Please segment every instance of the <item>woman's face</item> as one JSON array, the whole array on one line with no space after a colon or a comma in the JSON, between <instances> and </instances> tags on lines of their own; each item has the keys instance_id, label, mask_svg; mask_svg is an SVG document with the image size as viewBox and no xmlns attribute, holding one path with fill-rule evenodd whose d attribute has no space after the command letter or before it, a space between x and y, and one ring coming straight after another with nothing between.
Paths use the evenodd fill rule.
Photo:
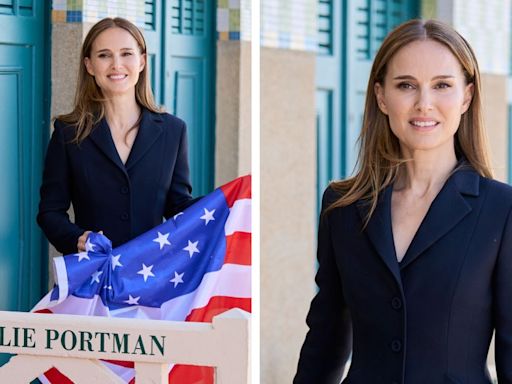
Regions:
<instances>
[{"instance_id":1,"label":"woman's face","mask_svg":"<svg viewBox=\"0 0 512 384\"><path fill-rule=\"evenodd\" d=\"M473 84L466 84L461 65L448 48L437 42L430 40L413 42L400 49L391 59L388 64L384 84L375 84L375 91L380 110L388 116L390 127L395 136L399 139L402 149L410 154L418 150L443 150L454 151L454 136L458 128L462 114L466 112L471 102L473 90Z\"/></svg>"},{"instance_id":2,"label":"woman's face","mask_svg":"<svg viewBox=\"0 0 512 384\"><path fill-rule=\"evenodd\" d=\"M135 89L140 73L143 69L145 64L145 55L141 54L139 46L133 36L127 31L121 28L114 27L106 30L99 34L93 42L90 57L85 57L85 63L88 73L94 77L97 84L101 89L105 97L131 93L134 95Z\"/></svg>"}]
</instances>

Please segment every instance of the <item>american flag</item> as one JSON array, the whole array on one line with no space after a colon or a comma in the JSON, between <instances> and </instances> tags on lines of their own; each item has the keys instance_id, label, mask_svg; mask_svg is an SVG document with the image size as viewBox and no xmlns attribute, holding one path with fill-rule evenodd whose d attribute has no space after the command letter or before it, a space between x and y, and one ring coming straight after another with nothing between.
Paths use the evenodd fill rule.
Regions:
<instances>
[{"instance_id":1,"label":"american flag","mask_svg":"<svg viewBox=\"0 0 512 384\"><path fill-rule=\"evenodd\" d=\"M239 308L251 312L251 176L243 176L221 187L160 225L125 244L113 249L109 239L98 233L90 233L85 252L54 258L55 286L34 308L33 312L69 314L96 316L208 322L216 315L232 308ZM177 365L170 366L169 383L188 384L213 384L213 368ZM121 377L127 383L135 383L133 363L116 361L102 361L105 365ZM73 383L53 367L38 379L43 383L60 384Z\"/></svg>"}]
</instances>

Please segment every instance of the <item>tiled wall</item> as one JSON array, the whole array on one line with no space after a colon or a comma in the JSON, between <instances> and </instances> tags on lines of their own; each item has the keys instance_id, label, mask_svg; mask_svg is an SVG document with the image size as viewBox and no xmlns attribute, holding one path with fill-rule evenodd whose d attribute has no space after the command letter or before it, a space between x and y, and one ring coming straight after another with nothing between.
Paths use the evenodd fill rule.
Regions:
<instances>
[{"instance_id":1,"label":"tiled wall","mask_svg":"<svg viewBox=\"0 0 512 384\"><path fill-rule=\"evenodd\" d=\"M261 0L261 19L260 23L261 27L261 46L308 51L316 51L317 41L316 33L317 7L317 0Z\"/></svg>"},{"instance_id":2,"label":"tiled wall","mask_svg":"<svg viewBox=\"0 0 512 384\"><path fill-rule=\"evenodd\" d=\"M241 40L250 41L251 21L251 0L218 0L217 5L217 36L218 40Z\"/></svg>"},{"instance_id":3,"label":"tiled wall","mask_svg":"<svg viewBox=\"0 0 512 384\"><path fill-rule=\"evenodd\" d=\"M53 0L52 7L52 19L53 23L62 23L83 22L83 0Z\"/></svg>"},{"instance_id":4,"label":"tiled wall","mask_svg":"<svg viewBox=\"0 0 512 384\"><path fill-rule=\"evenodd\" d=\"M144 27L145 17L145 9L146 5L144 0L53 0L52 15L52 19L53 23L74 23L89 22L94 23L105 17L123 17L131 21L140 27ZM222 40L240 40L251 41L251 0L217 0L217 39ZM214 1L212 0L202 0L205 1Z\"/></svg>"},{"instance_id":5,"label":"tiled wall","mask_svg":"<svg viewBox=\"0 0 512 384\"><path fill-rule=\"evenodd\" d=\"M52 7L52 23L59 23L89 22L94 23L105 17L122 17L131 21L140 27L144 27L145 15L145 0L111 0L107 1L99 0L53 0Z\"/></svg>"},{"instance_id":6,"label":"tiled wall","mask_svg":"<svg viewBox=\"0 0 512 384\"><path fill-rule=\"evenodd\" d=\"M511 22L511 0L483 0L468 2L461 0L454 0L454 8L453 12L454 20L454 26L468 41L472 46L478 59L481 71L485 73L501 75L506 75L510 72Z\"/></svg>"}]
</instances>

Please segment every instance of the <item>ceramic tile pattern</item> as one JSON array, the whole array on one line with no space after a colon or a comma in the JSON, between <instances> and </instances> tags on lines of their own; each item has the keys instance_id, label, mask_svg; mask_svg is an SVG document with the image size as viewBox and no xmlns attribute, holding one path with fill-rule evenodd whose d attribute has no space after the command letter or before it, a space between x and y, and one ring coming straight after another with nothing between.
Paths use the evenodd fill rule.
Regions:
<instances>
[{"instance_id":1,"label":"ceramic tile pattern","mask_svg":"<svg viewBox=\"0 0 512 384\"><path fill-rule=\"evenodd\" d=\"M52 22L57 23L64 23L87 22L94 23L106 17L122 17L131 21L140 27L144 27L145 15L145 0L111 0L107 1L99 0L53 0L52 5Z\"/></svg>"},{"instance_id":2,"label":"ceramic tile pattern","mask_svg":"<svg viewBox=\"0 0 512 384\"><path fill-rule=\"evenodd\" d=\"M317 43L316 29L317 5L317 0L261 0L261 8L260 12L261 16L261 46L310 51L316 51Z\"/></svg>"},{"instance_id":3,"label":"ceramic tile pattern","mask_svg":"<svg viewBox=\"0 0 512 384\"><path fill-rule=\"evenodd\" d=\"M251 0L218 0L217 5L217 36L218 40L240 40L251 41Z\"/></svg>"},{"instance_id":4,"label":"ceramic tile pattern","mask_svg":"<svg viewBox=\"0 0 512 384\"><path fill-rule=\"evenodd\" d=\"M144 0L53 0L52 5L52 23L63 23L86 22L94 23L105 17L123 17L133 22L140 27L144 27L145 17L145 9L146 5ZM244 40L249 41L251 38L251 0L218 0L216 17L217 19L217 38L220 40Z\"/></svg>"}]
</instances>

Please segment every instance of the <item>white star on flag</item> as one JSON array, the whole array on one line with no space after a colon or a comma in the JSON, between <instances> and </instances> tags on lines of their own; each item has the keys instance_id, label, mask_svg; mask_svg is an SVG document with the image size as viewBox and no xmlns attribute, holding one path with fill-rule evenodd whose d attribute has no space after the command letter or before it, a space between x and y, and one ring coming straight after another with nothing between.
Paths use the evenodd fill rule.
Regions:
<instances>
[{"instance_id":1,"label":"white star on flag","mask_svg":"<svg viewBox=\"0 0 512 384\"><path fill-rule=\"evenodd\" d=\"M138 302L140 298L140 296L138 297L133 297L130 295L129 294L129 299L124 301L126 303L132 305L138 305Z\"/></svg>"},{"instance_id":2,"label":"white star on flag","mask_svg":"<svg viewBox=\"0 0 512 384\"><path fill-rule=\"evenodd\" d=\"M179 283L184 283L183 279L184 272L180 274L176 273L178 272L176 271L174 272L175 276L174 278L169 281L173 283L174 283L174 288L176 288Z\"/></svg>"},{"instance_id":3,"label":"white star on flag","mask_svg":"<svg viewBox=\"0 0 512 384\"><path fill-rule=\"evenodd\" d=\"M102 273L103 275L103 271L95 271L91 276L91 280L90 284L92 285L95 282L99 283L99 277Z\"/></svg>"},{"instance_id":4,"label":"white star on flag","mask_svg":"<svg viewBox=\"0 0 512 384\"><path fill-rule=\"evenodd\" d=\"M213 215L215 211L215 209L214 209L211 211L207 210L209 209L204 208L204 215L200 217L200 219L205 220L205 224L206 226L209 222L210 221L215 220L214 216Z\"/></svg>"},{"instance_id":5,"label":"white star on flag","mask_svg":"<svg viewBox=\"0 0 512 384\"><path fill-rule=\"evenodd\" d=\"M188 242L188 246L182 249L189 252L189 256L191 259L194 253L198 253L200 252L197 247L198 241L194 242L191 242L189 239Z\"/></svg>"},{"instance_id":6,"label":"white star on flag","mask_svg":"<svg viewBox=\"0 0 512 384\"><path fill-rule=\"evenodd\" d=\"M121 254L114 256L112 256L112 271L114 271L117 266L121 267L124 266L120 263L119 259L121 256Z\"/></svg>"},{"instance_id":7,"label":"white star on flag","mask_svg":"<svg viewBox=\"0 0 512 384\"><path fill-rule=\"evenodd\" d=\"M74 255L78 257L78 262L81 262L83 259L90 260L90 257L89 257L87 252L81 252Z\"/></svg>"},{"instance_id":8,"label":"white star on flag","mask_svg":"<svg viewBox=\"0 0 512 384\"><path fill-rule=\"evenodd\" d=\"M177 217L184 214L183 212L181 212L177 213L177 214L173 216L173 220L176 220Z\"/></svg>"},{"instance_id":9,"label":"white star on flag","mask_svg":"<svg viewBox=\"0 0 512 384\"><path fill-rule=\"evenodd\" d=\"M94 246L96 245L94 245L90 242L90 238L87 238L87 240L85 246L86 252L93 251L94 251Z\"/></svg>"},{"instance_id":10,"label":"white star on flag","mask_svg":"<svg viewBox=\"0 0 512 384\"><path fill-rule=\"evenodd\" d=\"M171 245L171 244L168 240L170 233L163 234L159 232L158 233L158 237L152 241L159 243L160 247L160 251L164 246L165 245Z\"/></svg>"},{"instance_id":11,"label":"white star on flag","mask_svg":"<svg viewBox=\"0 0 512 384\"><path fill-rule=\"evenodd\" d=\"M138 271L137 274L139 274L143 275L144 279L144 282L146 282L149 276L154 277L156 276L152 273L152 271L153 265L152 265L148 267L143 263L142 266L142 270Z\"/></svg>"}]
</instances>

